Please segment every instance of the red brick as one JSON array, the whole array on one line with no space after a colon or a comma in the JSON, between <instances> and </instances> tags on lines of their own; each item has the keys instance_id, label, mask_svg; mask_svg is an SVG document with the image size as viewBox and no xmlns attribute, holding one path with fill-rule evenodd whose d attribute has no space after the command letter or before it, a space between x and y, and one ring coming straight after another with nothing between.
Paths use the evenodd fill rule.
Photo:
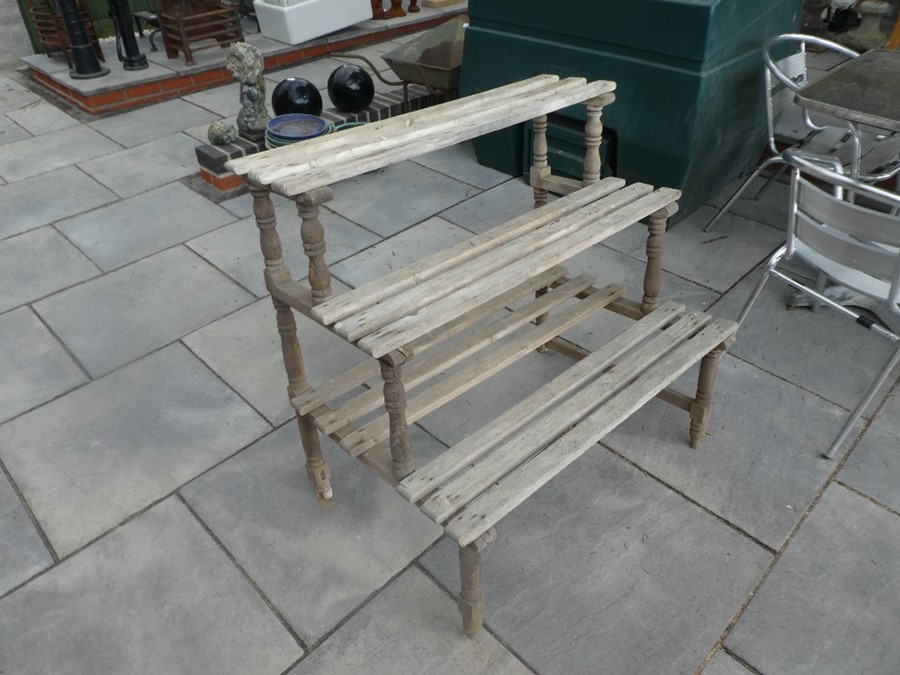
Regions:
<instances>
[{"instance_id":1,"label":"red brick","mask_svg":"<svg viewBox=\"0 0 900 675\"><path fill-rule=\"evenodd\" d=\"M224 192L240 187L245 182L238 176L230 173L221 175L211 173L201 167L200 172L201 179L205 182L211 185L217 189Z\"/></svg>"},{"instance_id":2,"label":"red brick","mask_svg":"<svg viewBox=\"0 0 900 675\"><path fill-rule=\"evenodd\" d=\"M139 99L147 95L158 94L161 92L160 82L154 82L138 85L134 85L125 89L125 96L129 99Z\"/></svg>"}]
</instances>

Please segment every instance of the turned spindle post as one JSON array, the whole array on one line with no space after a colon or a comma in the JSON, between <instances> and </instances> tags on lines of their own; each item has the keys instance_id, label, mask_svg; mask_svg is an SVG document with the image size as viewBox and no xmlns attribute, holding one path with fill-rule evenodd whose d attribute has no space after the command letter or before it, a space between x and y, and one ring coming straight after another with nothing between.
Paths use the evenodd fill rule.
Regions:
<instances>
[{"instance_id":1,"label":"turned spindle post","mask_svg":"<svg viewBox=\"0 0 900 675\"><path fill-rule=\"evenodd\" d=\"M603 126L601 120L602 109L608 102L607 95L591 99L586 102L586 119L584 132L585 154L583 165L583 185L587 186L596 183L600 180L601 166L600 148L602 137Z\"/></svg>"},{"instance_id":2,"label":"turned spindle post","mask_svg":"<svg viewBox=\"0 0 900 675\"><path fill-rule=\"evenodd\" d=\"M326 249L324 230L319 219L320 205L332 199L334 195L329 187L321 187L306 193L301 193L293 198L296 202L298 213L302 221L301 230L304 252L309 259L308 277L311 290L313 304L320 304L332 296L331 279L324 256Z\"/></svg>"},{"instance_id":3,"label":"turned spindle post","mask_svg":"<svg viewBox=\"0 0 900 675\"><path fill-rule=\"evenodd\" d=\"M383 6L383 0L372 0L371 4L372 6L372 18L377 20L381 20L385 18Z\"/></svg>"},{"instance_id":4,"label":"turned spindle post","mask_svg":"<svg viewBox=\"0 0 900 675\"><path fill-rule=\"evenodd\" d=\"M420 11L420 7L418 5L418 0L410 0L407 9L407 11L411 13L415 13Z\"/></svg>"},{"instance_id":5,"label":"turned spindle post","mask_svg":"<svg viewBox=\"0 0 900 675\"><path fill-rule=\"evenodd\" d=\"M467 546L459 548L459 563L461 586L461 590L458 600L458 606L463 618L463 626L466 633L469 637L475 637L482 629L485 603L482 590L481 577L481 552L497 538L496 530L492 528L472 543Z\"/></svg>"},{"instance_id":6,"label":"turned spindle post","mask_svg":"<svg viewBox=\"0 0 900 675\"><path fill-rule=\"evenodd\" d=\"M406 15L406 13L402 8L402 0L391 0L391 7L385 12L384 17L385 19L389 19L402 17Z\"/></svg>"},{"instance_id":7,"label":"turned spindle post","mask_svg":"<svg viewBox=\"0 0 900 675\"><path fill-rule=\"evenodd\" d=\"M412 356L412 352L405 348L400 348L380 358L380 367L383 384L383 392L385 407L389 417L390 449L392 457L392 473L399 482L415 470L406 415L406 394L402 379L402 366Z\"/></svg>"},{"instance_id":8,"label":"turned spindle post","mask_svg":"<svg viewBox=\"0 0 900 675\"><path fill-rule=\"evenodd\" d=\"M291 275L283 260L282 246L277 231L273 205L268 190L254 187L250 190L253 197L253 210L260 235L260 246L265 262L264 276L267 288L272 292L277 285L291 280ZM291 308L273 296L272 300L276 313L276 320L281 342L283 360L288 380L287 394L291 399L309 390L310 386L306 377L301 349L297 335L296 323ZM297 415L297 422L306 459L307 472L316 489L317 495L324 499L330 499L333 495L330 480L331 476L329 467L322 454L319 436L313 422L305 416Z\"/></svg>"},{"instance_id":9,"label":"turned spindle post","mask_svg":"<svg viewBox=\"0 0 900 675\"><path fill-rule=\"evenodd\" d=\"M544 180L550 175L550 169L548 163L548 146L547 135L548 119L545 114L532 120L533 128L533 160L530 172L530 182L533 188L534 200L534 209L538 208L546 204L548 199L548 191L544 186Z\"/></svg>"},{"instance_id":10,"label":"turned spindle post","mask_svg":"<svg viewBox=\"0 0 900 675\"><path fill-rule=\"evenodd\" d=\"M645 271L641 309L645 315L659 307L661 286L661 262L664 245L664 237L667 226L668 219L677 212L677 204L673 204L647 217L646 222L648 229L648 237L646 247L646 253L647 261Z\"/></svg>"},{"instance_id":11,"label":"turned spindle post","mask_svg":"<svg viewBox=\"0 0 900 675\"><path fill-rule=\"evenodd\" d=\"M701 360L696 396L690 407L690 444L692 448L698 448L707 430L712 409L712 396L719 365L722 356L733 340L731 340L716 347Z\"/></svg>"}]
</instances>

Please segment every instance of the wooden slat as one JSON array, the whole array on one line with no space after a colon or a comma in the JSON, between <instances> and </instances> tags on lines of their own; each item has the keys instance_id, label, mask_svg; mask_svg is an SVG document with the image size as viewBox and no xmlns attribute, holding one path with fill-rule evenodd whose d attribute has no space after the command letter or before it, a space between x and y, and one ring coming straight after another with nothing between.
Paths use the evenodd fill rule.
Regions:
<instances>
[{"instance_id":1,"label":"wooden slat","mask_svg":"<svg viewBox=\"0 0 900 675\"><path fill-rule=\"evenodd\" d=\"M578 82L582 78L570 78L558 84L556 92L539 97L525 97L521 100L509 103L499 110L492 106L483 114L461 122L451 119L444 124L432 124L416 138L402 133L399 139L385 139L393 141L390 149L371 148L378 151L357 160L321 167L293 177L271 183L272 189L285 196L292 196L354 176L433 151L445 148L575 104L602 93L602 89L607 87L611 90L615 84L590 83L586 85Z\"/></svg>"},{"instance_id":2,"label":"wooden slat","mask_svg":"<svg viewBox=\"0 0 900 675\"><path fill-rule=\"evenodd\" d=\"M574 364L561 374L508 410L488 425L467 437L403 480L397 490L410 501L417 501L440 486L465 467L471 464L532 421L610 365L616 359L642 341L650 334L669 324L684 312L684 306L668 301L597 350Z\"/></svg>"},{"instance_id":3,"label":"wooden slat","mask_svg":"<svg viewBox=\"0 0 900 675\"><path fill-rule=\"evenodd\" d=\"M625 181L618 179L606 179L573 195L560 199L520 216L440 252L436 253L392 273L321 303L312 310L314 316L324 325L329 325L395 294L412 287L464 262L551 222L625 186Z\"/></svg>"},{"instance_id":4,"label":"wooden slat","mask_svg":"<svg viewBox=\"0 0 900 675\"><path fill-rule=\"evenodd\" d=\"M371 142L388 133L395 132L406 126L397 119L413 119L417 123L424 123L435 119L439 119L450 111L477 108L492 103L494 96L501 100L510 95L524 95L559 81L559 75L541 74L528 79L508 84L491 90L402 115L367 124L363 127L348 130L339 137L335 136L327 139L310 139L311 145L305 142L303 148L312 147L318 152L328 152L345 146ZM260 171L285 166L296 166L306 160L298 145L289 150L287 147L279 150L235 159L228 163L227 168L240 176L252 171Z\"/></svg>"},{"instance_id":5,"label":"wooden slat","mask_svg":"<svg viewBox=\"0 0 900 675\"><path fill-rule=\"evenodd\" d=\"M590 415L559 439L468 505L466 509L448 522L444 531L461 546L466 546L491 527L590 448L653 397L658 392L676 379L706 353L735 333L738 327L733 321L715 320L711 325L656 364L640 378Z\"/></svg>"},{"instance_id":6,"label":"wooden slat","mask_svg":"<svg viewBox=\"0 0 900 675\"><path fill-rule=\"evenodd\" d=\"M559 267L554 267L504 294L500 295L474 310L443 326L439 330L425 335L409 344L413 352L417 355L441 343L470 328L492 314L533 293L538 289L549 286L558 280L565 277L566 269ZM380 367L377 360L370 359L323 384L294 398L291 403L300 414L306 414L316 408L333 400L370 379L379 375Z\"/></svg>"},{"instance_id":7,"label":"wooden slat","mask_svg":"<svg viewBox=\"0 0 900 675\"><path fill-rule=\"evenodd\" d=\"M642 373L709 322L710 316L693 312L681 318L673 325L626 355L598 378L550 411L504 442L472 467L444 484L420 506L421 510L437 522L442 523L538 450L554 440L597 408L616 395Z\"/></svg>"},{"instance_id":8,"label":"wooden slat","mask_svg":"<svg viewBox=\"0 0 900 675\"><path fill-rule=\"evenodd\" d=\"M448 370L461 361L505 337L520 327L568 300L594 283L594 278L589 275L582 275L547 293L528 304L504 315L494 322L482 327L472 334L436 354L418 362L412 362L405 367L403 380L405 389L409 391L439 374ZM359 394L317 420L317 425L321 431L328 433L362 417L384 404L381 390L376 388Z\"/></svg>"},{"instance_id":9,"label":"wooden slat","mask_svg":"<svg viewBox=\"0 0 900 675\"><path fill-rule=\"evenodd\" d=\"M419 394L408 402L406 412L407 422L413 423L438 407L467 391L497 372L520 359L556 335L567 330L601 308L625 291L622 287L610 287L608 295L598 293L548 318L544 323L533 326L491 352L480 357L468 366ZM344 446L353 456L364 451L370 445L388 438L388 416L383 415L359 430L352 439L348 437Z\"/></svg>"},{"instance_id":10,"label":"wooden slat","mask_svg":"<svg viewBox=\"0 0 900 675\"><path fill-rule=\"evenodd\" d=\"M680 194L677 190L662 188L632 203L569 236L563 238L534 254L518 261L440 300L412 315L403 318L360 339L357 343L363 350L375 357L381 356L408 343L412 340L463 313L483 298L492 296L520 283L537 272L558 264L647 216L676 201Z\"/></svg>"},{"instance_id":11,"label":"wooden slat","mask_svg":"<svg viewBox=\"0 0 900 675\"><path fill-rule=\"evenodd\" d=\"M437 127L453 120L470 127L477 124L486 109L503 109L522 99L540 98L561 91L565 92L585 86L584 79L570 78L565 80L551 79L540 82L515 83L501 89L488 104L483 98L484 93L452 102L444 107L434 106L417 111L389 118L382 122L354 129L352 134L322 137L315 142L304 142L303 152L288 146L268 154L274 155L277 162L270 162L263 157L248 174L249 179L262 184L270 184L314 170L319 171L342 163L357 162L373 156L377 152L387 152L403 146L403 141L421 144L427 141ZM263 167L258 164L264 161L268 164Z\"/></svg>"},{"instance_id":12,"label":"wooden slat","mask_svg":"<svg viewBox=\"0 0 900 675\"><path fill-rule=\"evenodd\" d=\"M465 262L428 281L422 282L405 292L401 293L335 324L333 330L352 342L406 316L414 314L419 310L461 289L469 287L485 277L551 245L555 241L575 232L585 225L612 213L652 191L652 186L636 184L617 191L558 220Z\"/></svg>"}]
</instances>

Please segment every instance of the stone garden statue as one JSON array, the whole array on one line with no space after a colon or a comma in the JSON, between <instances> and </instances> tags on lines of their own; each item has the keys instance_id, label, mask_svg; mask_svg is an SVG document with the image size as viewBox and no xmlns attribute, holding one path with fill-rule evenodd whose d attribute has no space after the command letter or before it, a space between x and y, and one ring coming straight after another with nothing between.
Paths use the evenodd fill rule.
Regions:
<instances>
[{"instance_id":1,"label":"stone garden statue","mask_svg":"<svg viewBox=\"0 0 900 675\"><path fill-rule=\"evenodd\" d=\"M240 100L242 107L237 118L237 127L241 136L252 141L263 140L269 116L266 107L265 81L263 77L264 65L263 56L258 48L244 42L239 42L232 45L226 58L226 67L240 84Z\"/></svg>"}]
</instances>

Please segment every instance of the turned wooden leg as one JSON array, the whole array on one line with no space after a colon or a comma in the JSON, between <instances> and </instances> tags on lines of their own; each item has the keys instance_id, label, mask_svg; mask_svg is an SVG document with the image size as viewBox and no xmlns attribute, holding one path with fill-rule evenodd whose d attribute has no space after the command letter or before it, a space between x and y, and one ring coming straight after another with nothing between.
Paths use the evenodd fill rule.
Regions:
<instances>
[{"instance_id":1,"label":"turned wooden leg","mask_svg":"<svg viewBox=\"0 0 900 675\"><path fill-rule=\"evenodd\" d=\"M383 17L387 19L398 18L406 15L406 12L402 8L402 0L391 0L391 6L385 13Z\"/></svg>"},{"instance_id":2,"label":"turned wooden leg","mask_svg":"<svg viewBox=\"0 0 900 675\"><path fill-rule=\"evenodd\" d=\"M536 325L540 325L547 321L548 315L549 314L545 313L536 317L534 321ZM535 299L538 299L544 295L550 290L547 286L536 290L535 293ZM548 343L544 343L538 347L536 351L540 353L546 353L550 348Z\"/></svg>"},{"instance_id":3,"label":"turned wooden leg","mask_svg":"<svg viewBox=\"0 0 900 675\"><path fill-rule=\"evenodd\" d=\"M484 599L481 584L481 552L496 539L496 532L493 528L467 546L459 548L459 562L461 585L461 591L458 600L458 606L463 618L463 626L466 633L469 637L475 637L480 631L483 625L484 607Z\"/></svg>"},{"instance_id":4,"label":"turned wooden leg","mask_svg":"<svg viewBox=\"0 0 900 675\"><path fill-rule=\"evenodd\" d=\"M385 18L385 15L383 7L383 0L372 0L372 15L373 19L380 20Z\"/></svg>"},{"instance_id":5,"label":"turned wooden leg","mask_svg":"<svg viewBox=\"0 0 900 675\"><path fill-rule=\"evenodd\" d=\"M641 308L643 313L647 314L657 308L660 301L661 279L661 259L663 252L664 237L667 225L668 218L677 211L677 206L673 205L655 213L647 218L648 236L646 247L647 262L645 270L643 295Z\"/></svg>"},{"instance_id":6,"label":"turned wooden leg","mask_svg":"<svg viewBox=\"0 0 900 675\"><path fill-rule=\"evenodd\" d=\"M550 175L550 169L548 163L548 148L547 135L548 119L546 114L533 119L533 162L530 171L530 183L533 187L534 199L534 209L538 208L546 204L548 199L548 190L544 188L544 180Z\"/></svg>"},{"instance_id":7,"label":"turned wooden leg","mask_svg":"<svg viewBox=\"0 0 900 675\"><path fill-rule=\"evenodd\" d=\"M420 7L418 5L418 0L410 0L408 6L407 11L411 13L415 13L420 11Z\"/></svg>"},{"instance_id":8,"label":"turned wooden leg","mask_svg":"<svg viewBox=\"0 0 900 675\"><path fill-rule=\"evenodd\" d=\"M607 101L607 97L597 97L586 102L586 120L584 133L585 153L583 164L583 185L589 185L599 182L601 173L601 164L600 149L603 127L601 120L602 110Z\"/></svg>"},{"instance_id":9,"label":"turned wooden leg","mask_svg":"<svg viewBox=\"0 0 900 675\"><path fill-rule=\"evenodd\" d=\"M723 343L704 356L701 363L696 396L690 407L690 443L692 448L698 448L707 429L712 408L712 395L721 357L729 345L727 343Z\"/></svg>"},{"instance_id":10,"label":"turned wooden leg","mask_svg":"<svg viewBox=\"0 0 900 675\"><path fill-rule=\"evenodd\" d=\"M255 187L250 190L254 201L253 210L260 233L260 246L265 262L264 276L267 288L271 291L279 283L290 281L291 275L283 260L282 247L277 231L273 205L269 193L266 189ZM310 388L306 376L293 312L287 305L273 297L277 324L281 340L282 354L288 381L288 396L292 399ZM330 470L322 454L318 433L314 425L307 417L298 415L297 420L302 444L306 457L307 472L316 488L317 495L324 499L330 499L333 495L330 480Z\"/></svg>"},{"instance_id":11,"label":"turned wooden leg","mask_svg":"<svg viewBox=\"0 0 900 675\"><path fill-rule=\"evenodd\" d=\"M294 197L299 215L302 221L301 228L301 235L304 251L309 259L309 267L308 274L313 304L320 304L332 296L331 281L330 273L324 258L326 247L323 227L319 219L320 205L332 199L334 195L329 187L322 187Z\"/></svg>"},{"instance_id":12,"label":"turned wooden leg","mask_svg":"<svg viewBox=\"0 0 900 675\"><path fill-rule=\"evenodd\" d=\"M384 383L383 392L385 405L389 418L390 440L390 449L392 457L392 474L399 482L414 471L414 466L406 414L406 399L405 390L402 380L402 364L413 355L402 347L380 358L381 374Z\"/></svg>"}]
</instances>

